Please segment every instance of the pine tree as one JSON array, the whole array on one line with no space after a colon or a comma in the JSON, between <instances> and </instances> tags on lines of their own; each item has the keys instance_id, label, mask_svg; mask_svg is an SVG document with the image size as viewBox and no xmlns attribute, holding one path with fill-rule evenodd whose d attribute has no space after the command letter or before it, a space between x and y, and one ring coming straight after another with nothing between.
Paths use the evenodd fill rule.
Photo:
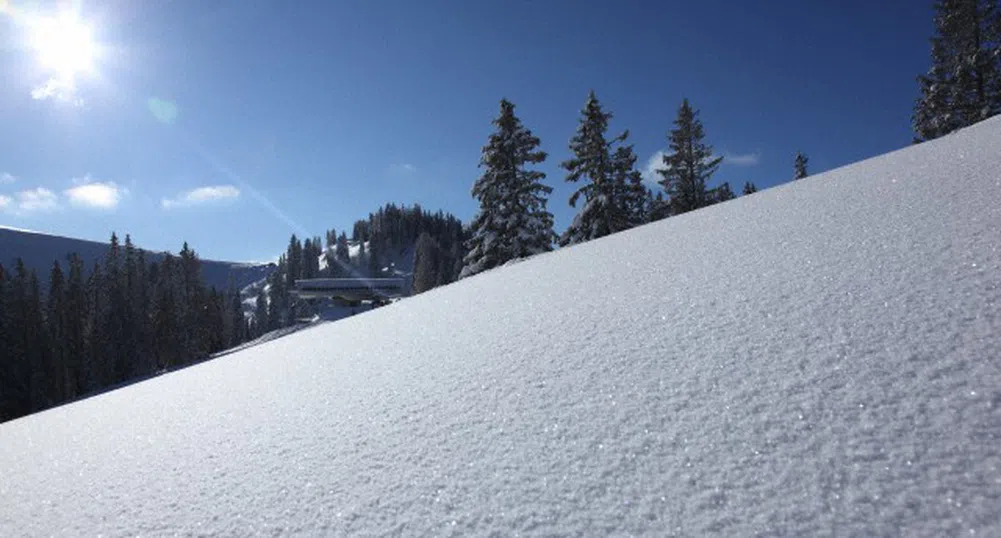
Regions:
<instances>
[{"instance_id":1,"label":"pine tree","mask_svg":"<svg viewBox=\"0 0 1001 538\"><path fill-rule=\"evenodd\" d=\"M743 189L743 195L747 195L755 193L758 189L754 183L749 181L745 183Z\"/></svg>"},{"instance_id":2,"label":"pine tree","mask_svg":"<svg viewBox=\"0 0 1001 538\"><path fill-rule=\"evenodd\" d=\"M719 203L734 199L736 197L727 181L712 190L712 197L713 203Z\"/></svg>"},{"instance_id":3,"label":"pine tree","mask_svg":"<svg viewBox=\"0 0 1001 538\"><path fill-rule=\"evenodd\" d=\"M637 158L632 145L620 145L612 156L613 174L613 180L617 191L616 200L622 207L622 212L627 215L629 229L630 228L644 224L649 221L650 206L652 199L650 191L643 183L642 173L635 168Z\"/></svg>"},{"instance_id":4,"label":"pine tree","mask_svg":"<svg viewBox=\"0 0 1001 538\"><path fill-rule=\"evenodd\" d=\"M662 192L657 192L656 196L650 201L649 218L650 223L670 217L671 213L670 203L666 200L665 200Z\"/></svg>"},{"instance_id":5,"label":"pine tree","mask_svg":"<svg viewBox=\"0 0 1001 538\"><path fill-rule=\"evenodd\" d=\"M229 314L231 317L231 331L228 347L235 347L243 343L248 339L247 326L247 320L243 308L240 292L234 289L230 293L229 299L230 303L229 310Z\"/></svg>"},{"instance_id":6,"label":"pine tree","mask_svg":"<svg viewBox=\"0 0 1001 538\"><path fill-rule=\"evenodd\" d=\"M50 398L50 386L48 381L52 376L50 355L51 344L46 325L42 303L40 282L35 271L30 271L27 299L27 309L25 313L26 337L27 361L31 408L32 412L44 409L56 403Z\"/></svg>"},{"instance_id":7,"label":"pine tree","mask_svg":"<svg viewBox=\"0 0 1001 538\"><path fill-rule=\"evenodd\" d=\"M127 379L127 341L129 337L129 314L126 307L125 280L122 264L122 251L116 234L112 233L104 267L105 277L102 290L107 302L107 314L104 319L106 339L106 354L102 362L106 363L102 369L101 386L108 386Z\"/></svg>"},{"instance_id":8,"label":"pine tree","mask_svg":"<svg viewBox=\"0 0 1001 538\"><path fill-rule=\"evenodd\" d=\"M180 293L180 316L182 351L182 361L186 364L202 359L208 354L209 346L209 335L207 329L207 321L205 317L207 295L201 277L201 268L200 261L195 251L185 242L179 255Z\"/></svg>"},{"instance_id":9,"label":"pine tree","mask_svg":"<svg viewBox=\"0 0 1001 538\"><path fill-rule=\"evenodd\" d=\"M83 275L84 269L84 263L76 253L69 255L69 271L66 287L66 330L65 335L67 355L68 378L67 398L71 399L83 394L87 388L86 380L84 376L83 365L89 363L86 333L86 321L88 313L88 307L86 285Z\"/></svg>"},{"instance_id":10,"label":"pine tree","mask_svg":"<svg viewBox=\"0 0 1001 538\"><path fill-rule=\"evenodd\" d=\"M704 128L698 117L698 112L692 108L688 100L684 99L674 123L675 126L668 135L670 153L663 156L665 168L656 170L663 178L660 182L668 194L671 213L676 215L701 208L711 203L711 198L706 186L722 161L722 157L714 157L712 147L704 142Z\"/></svg>"},{"instance_id":11,"label":"pine tree","mask_svg":"<svg viewBox=\"0 0 1001 538\"><path fill-rule=\"evenodd\" d=\"M48 369L48 386L47 391L49 399L54 403L59 403L71 397L70 382L70 363L68 343L69 321L65 278L59 262L55 261L50 273L46 319L51 346L49 355L50 363Z\"/></svg>"},{"instance_id":12,"label":"pine tree","mask_svg":"<svg viewBox=\"0 0 1001 538\"><path fill-rule=\"evenodd\" d=\"M803 179L809 175L807 170L808 162L808 157L801 152L797 152L794 162L794 180Z\"/></svg>"},{"instance_id":13,"label":"pine tree","mask_svg":"<svg viewBox=\"0 0 1001 538\"><path fill-rule=\"evenodd\" d=\"M916 102L912 120L916 142L934 139L992 116L1001 112L1001 11L996 0L940 0L934 4L936 34L931 40L932 65L926 74L918 77L921 95Z\"/></svg>"},{"instance_id":14,"label":"pine tree","mask_svg":"<svg viewBox=\"0 0 1001 538\"><path fill-rule=\"evenodd\" d=\"M514 114L514 105L505 99L500 102L500 115L492 122L496 129L483 149L480 165L485 170L472 189L472 196L478 200L480 207L470 226L469 252L464 259L464 266L460 277L467 277L498 266L512 260L552 250L554 238L552 214L546 210L547 198L553 189L540 182L546 177L544 172L528 169L526 165L543 163L547 154L539 149L540 141L521 122Z\"/></svg>"},{"instance_id":15,"label":"pine tree","mask_svg":"<svg viewBox=\"0 0 1001 538\"><path fill-rule=\"evenodd\" d=\"M182 297L181 286L176 258L168 252L155 270L156 276L153 295L153 308L152 312L154 351L156 359L155 364L157 370L172 369L181 365L182 342L181 333L184 329L182 325Z\"/></svg>"},{"instance_id":16,"label":"pine tree","mask_svg":"<svg viewBox=\"0 0 1001 538\"><path fill-rule=\"evenodd\" d=\"M287 266L285 274L286 280L285 284L287 289L293 288L295 280L302 278L302 253L303 247L301 243L293 233L290 239L289 245L286 252L286 260Z\"/></svg>"},{"instance_id":17,"label":"pine tree","mask_svg":"<svg viewBox=\"0 0 1001 538\"><path fill-rule=\"evenodd\" d=\"M633 225L630 205L626 200L626 171L615 168L627 166L624 155L613 161L610 148L628 138L628 131L611 140L606 139L607 125L613 114L604 110L592 90L581 113L576 134L570 139L570 147L573 157L559 165L567 171L566 181L576 183L583 180L584 184L573 193L569 200L571 207L576 207L578 199L583 198L584 204L558 242L564 246L584 242L624 230Z\"/></svg>"},{"instance_id":18,"label":"pine tree","mask_svg":"<svg viewBox=\"0 0 1001 538\"><path fill-rule=\"evenodd\" d=\"M12 333L12 327L10 318L9 291L8 275L3 265L0 263L0 356L4 360L0 360L0 423L14 417L9 415L9 397L11 393L10 363L14 357L11 345Z\"/></svg>"},{"instance_id":19,"label":"pine tree","mask_svg":"<svg viewBox=\"0 0 1001 538\"><path fill-rule=\"evenodd\" d=\"M337 275L342 275L348 273L348 269L350 266L350 253L348 243L347 236L342 232L336 241L335 256L335 264L338 269Z\"/></svg>"},{"instance_id":20,"label":"pine tree","mask_svg":"<svg viewBox=\"0 0 1001 538\"><path fill-rule=\"evenodd\" d=\"M415 251L413 293L418 294L438 286L441 258L440 248L430 234L423 232L417 240Z\"/></svg>"},{"instance_id":21,"label":"pine tree","mask_svg":"<svg viewBox=\"0 0 1001 538\"><path fill-rule=\"evenodd\" d=\"M0 418L7 420L26 415L32 411L31 391L32 371L32 355L33 329L30 323L29 275L22 261L19 257L15 262L12 274L5 286L7 294L4 303L6 314L4 323L6 335L6 355L0 363L0 410Z\"/></svg>"}]
</instances>

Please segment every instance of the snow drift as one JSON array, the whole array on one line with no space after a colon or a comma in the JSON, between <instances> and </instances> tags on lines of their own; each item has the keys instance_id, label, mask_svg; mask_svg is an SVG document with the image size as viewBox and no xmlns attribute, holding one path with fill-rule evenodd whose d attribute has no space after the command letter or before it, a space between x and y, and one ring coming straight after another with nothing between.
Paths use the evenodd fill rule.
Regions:
<instances>
[{"instance_id":1,"label":"snow drift","mask_svg":"<svg viewBox=\"0 0 1001 538\"><path fill-rule=\"evenodd\" d=\"M1001 161L1001 117L943 138L696 212L489 272L366 314L310 329L171 374L0 426L0 535L151 535L179 534L424 535L608 534L681 535L1001 535Z\"/></svg>"}]
</instances>

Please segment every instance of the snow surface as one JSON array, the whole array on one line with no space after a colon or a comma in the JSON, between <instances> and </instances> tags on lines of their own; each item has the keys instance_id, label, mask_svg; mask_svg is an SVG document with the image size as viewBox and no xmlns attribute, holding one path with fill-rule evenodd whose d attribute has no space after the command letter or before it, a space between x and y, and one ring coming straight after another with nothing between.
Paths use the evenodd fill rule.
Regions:
<instances>
[{"instance_id":1,"label":"snow surface","mask_svg":"<svg viewBox=\"0 0 1001 538\"><path fill-rule=\"evenodd\" d=\"M510 265L353 318L326 324L116 391L0 425L0 536L159 535L670 535L1001 536L1001 362L1001 117L941 139L668 220Z\"/></svg>"}]
</instances>

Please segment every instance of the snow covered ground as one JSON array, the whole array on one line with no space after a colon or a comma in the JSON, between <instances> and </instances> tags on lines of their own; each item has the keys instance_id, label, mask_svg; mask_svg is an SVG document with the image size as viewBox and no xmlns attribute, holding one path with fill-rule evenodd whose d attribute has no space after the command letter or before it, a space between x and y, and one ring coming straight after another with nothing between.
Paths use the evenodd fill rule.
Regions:
<instances>
[{"instance_id":1,"label":"snow covered ground","mask_svg":"<svg viewBox=\"0 0 1001 538\"><path fill-rule=\"evenodd\" d=\"M1001 536L1001 132L1001 117L953 135L700 211L489 272L372 312L306 330L170 374L0 426L0 535L248 535L676 535Z\"/></svg>"}]
</instances>

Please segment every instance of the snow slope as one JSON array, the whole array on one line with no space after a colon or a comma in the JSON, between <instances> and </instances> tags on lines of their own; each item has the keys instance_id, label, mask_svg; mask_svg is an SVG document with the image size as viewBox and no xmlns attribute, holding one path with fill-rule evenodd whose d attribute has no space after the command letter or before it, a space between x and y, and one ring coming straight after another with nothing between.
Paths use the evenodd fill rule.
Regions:
<instances>
[{"instance_id":1,"label":"snow slope","mask_svg":"<svg viewBox=\"0 0 1001 538\"><path fill-rule=\"evenodd\" d=\"M678 535L999 536L1001 526L1001 117L941 139L614 236L504 267L363 315L327 324L90 399L0 425L0 535L492 535Z\"/></svg>"}]
</instances>

